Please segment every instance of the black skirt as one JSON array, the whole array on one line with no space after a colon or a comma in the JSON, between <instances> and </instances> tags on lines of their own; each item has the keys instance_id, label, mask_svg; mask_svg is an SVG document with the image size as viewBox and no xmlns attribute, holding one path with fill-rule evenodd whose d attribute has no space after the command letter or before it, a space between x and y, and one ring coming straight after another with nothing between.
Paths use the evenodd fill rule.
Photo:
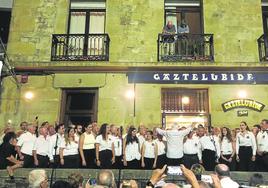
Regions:
<instances>
[{"instance_id":1,"label":"black skirt","mask_svg":"<svg viewBox=\"0 0 268 188\"><path fill-rule=\"evenodd\" d=\"M238 155L239 156L238 169L240 171L253 171L254 169L254 163L251 159L253 154L252 153L252 147L250 146L239 146L239 150Z\"/></svg>"},{"instance_id":2,"label":"black skirt","mask_svg":"<svg viewBox=\"0 0 268 188\"><path fill-rule=\"evenodd\" d=\"M99 158L101 165L100 163L100 168L105 169L111 169L112 167L112 151L110 150L102 150L104 151L100 151L99 154Z\"/></svg>"},{"instance_id":3,"label":"black skirt","mask_svg":"<svg viewBox=\"0 0 268 188\"><path fill-rule=\"evenodd\" d=\"M148 169L153 169L154 160L156 159L152 158L148 158L144 157L144 158L145 167L143 168L150 170Z\"/></svg>"},{"instance_id":4,"label":"black skirt","mask_svg":"<svg viewBox=\"0 0 268 188\"><path fill-rule=\"evenodd\" d=\"M95 158L96 159L95 149L85 149L87 150L83 150L86 163L86 168L92 168L90 169L96 168Z\"/></svg>"},{"instance_id":5,"label":"black skirt","mask_svg":"<svg viewBox=\"0 0 268 188\"><path fill-rule=\"evenodd\" d=\"M163 168L163 166L167 163L166 160L166 154L162 154L164 155L159 155L157 159L157 166L156 164L157 168L156 166L157 169Z\"/></svg>"},{"instance_id":6,"label":"black skirt","mask_svg":"<svg viewBox=\"0 0 268 188\"><path fill-rule=\"evenodd\" d=\"M124 168L131 169L141 169L141 164L140 160L134 159L135 160L127 161L127 167Z\"/></svg>"},{"instance_id":7,"label":"black skirt","mask_svg":"<svg viewBox=\"0 0 268 188\"><path fill-rule=\"evenodd\" d=\"M235 156L231 159L233 160L230 162L223 159L222 160L222 156L219 160L219 162L222 164L224 164L228 166L230 170L230 171L234 171L236 167L236 163ZM228 159L232 156L230 155L223 155L223 158L224 156L227 160Z\"/></svg>"},{"instance_id":8,"label":"black skirt","mask_svg":"<svg viewBox=\"0 0 268 188\"><path fill-rule=\"evenodd\" d=\"M77 153L76 155L72 155L64 156L64 165L61 167L66 168L77 168L79 167L79 163L80 159L79 161L79 156Z\"/></svg>"}]
</instances>

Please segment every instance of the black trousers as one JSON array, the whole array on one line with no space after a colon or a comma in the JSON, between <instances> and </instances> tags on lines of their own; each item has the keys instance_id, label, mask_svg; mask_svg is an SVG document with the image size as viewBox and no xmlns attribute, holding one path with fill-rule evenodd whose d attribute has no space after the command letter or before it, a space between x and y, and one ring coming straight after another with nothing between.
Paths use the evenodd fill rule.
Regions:
<instances>
[{"instance_id":1,"label":"black trousers","mask_svg":"<svg viewBox=\"0 0 268 188\"><path fill-rule=\"evenodd\" d=\"M202 157L203 165L206 171L214 171L216 163L216 152L212 150L211 150L206 149L202 151Z\"/></svg>"},{"instance_id":2,"label":"black trousers","mask_svg":"<svg viewBox=\"0 0 268 188\"><path fill-rule=\"evenodd\" d=\"M252 147L250 146L239 146L239 150L238 154L239 158L238 169L240 171L254 171L254 162L251 160L252 156Z\"/></svg>"},{"instance_id":3,"label":"black trousers","mask_svg":"<svg viewBox=\"0 0 268 188\"><path fill-rule=\"evenodd\" d=\"M61 166L60 163L60 156L58 155L54 155L53 158L54 161L52 161L54 162L49 164L49 168L59 168Z\"/></svg>"},{"instance_id":4,"label":"black trousers","mask_svg":"<svg viewBox=\"0 0 268 188\"><path fill-rule=\"evenodd\" d=\"M164 165L167 164L166 154L162 154L164 155L159 155L157 159L156 169L157 167L157 169L162 168L163 168Z\"/></svg>"},{"instance_id":5,"label":"black trousers","mask_svg":"<svg viewBox=\"0 0 268 188\"><path fill-rule=\"evenodd\" d=\"M34 168L34 161L33 156L25 154L22 153L23 157L24 155L24 159L23 162L24 160L23 168Z\"/></svg>"},{"instance_id":6,"label":"black trousers","mask_svg":"<svg viewBox=\"0 0 268 188\"><path fill-rule=\"evenodd\" d=\"M149 170L150 168L150 170L153 169L154 160L156 159L152 158L148 158L144 157L144 161L145 167L144 168Z\"/></svg>"},{"instance_id":7,"label":"black trousers","mask_svg":"<svg viewBox=\"0 0 268 188\"><path fill-rule=\"evenodd\" d=\"M261 156L257 154L256 157L255 165L256 169L255 170L259 172L268 172L268 153L266 153Z\"/></svg>"},{"instance_id":8,"label":"black trousers","mask_svg":"<svg viewBox=\"0 0 268 188\"><path fill-rule=\"evenodd\" d=\"M131 161L127 161L127 167L124 168L131 169L140 169L141 168L141 164L140 160L135 159Z\"/></svg>"},{"instance_id":9,"label":"black trousers","mask_svg":"<svg viewBox=\"0 0 268 188\"><path fill-rule=\"evenodd\" d=\"M110 150L104 150L99 152L99 156L100 164L101 162L100 168L105 169L111 169L112 167L112 151Z\"/></svg>"},{"instance_id":10,"label":"black trousers","mask_svg":"<svg viewBox=\"0 0 268 188\"><path fill-rule=\"evenodd\" d=\"M183 158L167 158L167 165L170 166L178 166L183 163Z\"/></svg>"},{"instance_id":11,"label":"black trousers","mask_svg":"<svg viewBox=\"0 0 268 188\"><path fill-rule=\"evenodd\" d=\"M83 150L85 158L86 164L86 168L92 168L90 169L97 168L95 161L96 159L95 149L86 149L88 150Z\"/></svg>"},{"instance_id":12,"label":"black trousers","mask_svg":"<svg viewBox=\"0 0 268 188\"><path fill-rule=\"evenodd\" d=\"M42 168L47 168L49 165L49 160L48 156L37 155L38 164L39 165L35 167Z\"/></svg>"},{"instance_id":13,"label":"black trousers","mask_svg":"<svg viewBox=\"0 0 268 188\"><path fill-rule=\"evenodd\" d=\"M113 169L122 169L123 167L122 156L115 156L115 162L112 166Z\"/></svg>"},{"instance_id":14,"label":"black trousers","mask_svg":"<svg viewBox=\"0 0 268 188\"><path fill-rule=\"evenodd\" d=\"M79 165L80 158L79 160L79 156L78 154L76 155L72 155L64 156L64 165L61 167L66 168L79 168L80 163Z\"/></svg>"},{"instance_id":15,"label":"black trousers","mask_svg":"<svg viewBox=\"0 0 268 188\"><path fill-rule=\"evenodd\" d=\"M219 159L219 162L222 164L224 164L228 166L230 170L230 171L234 171L236 168L236 160L235 156L233 157L231 162L227 161L222 158ZM222 156L226 158L226 159L230 159L231 155L224 155Z\"/></svg>"},{"instance_id":16,"label":"black trousers","mask_svg":"<svg viewBox=\"0 0 268 188\"><path fill-rule=\"evenodd\" d=\"M191 169L192 165L194 164L198 164L199 162L198 155L196 154L184 154L183 161L183 163L185 166L186 167L189 169Z\"/></svg>"}]
</instances>

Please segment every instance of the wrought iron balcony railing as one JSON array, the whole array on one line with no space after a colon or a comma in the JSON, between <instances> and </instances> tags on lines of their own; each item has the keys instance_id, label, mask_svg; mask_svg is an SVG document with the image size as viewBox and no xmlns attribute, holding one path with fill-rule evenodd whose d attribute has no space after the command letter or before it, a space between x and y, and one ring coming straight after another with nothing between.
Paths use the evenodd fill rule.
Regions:
<instances>
[{"instance_id":1,"label":"wrought iron balcony railing","mask_svg":"<svg viewBox=\"0 0 268 188\"><path fill-rule=\"evenodd\" d=\"M258 38L257 42L258 42L259 58L260 61L268 61L268 35L262 34L264 35L260 35L262 36Z\"/></svg>"},{"instance_id":2,"label":"wrought iron balcony railing","mask_svg":"<svg viewBox=\"0 0 268 188\"><path fill-rule=\"evenodd\" d=\"M158 61L168 61L172 62L181 61L214 61L214 51L213 34L179 34L171 35L163 34L159 34L158 37Z\"/></svg>"},{"instance_id":3,"label":"wrought iron balcony railing","mask_svg":"<svg viewBox=\"0 0 268 188\"><path fill-rule=\"evenodd\" d=\"M110 39L108 35L109 34L91 34L87 35L83 34L53 34L52 37L51 60L54 61L109 61L109 47Z\"/></svg>"}]
</instances>

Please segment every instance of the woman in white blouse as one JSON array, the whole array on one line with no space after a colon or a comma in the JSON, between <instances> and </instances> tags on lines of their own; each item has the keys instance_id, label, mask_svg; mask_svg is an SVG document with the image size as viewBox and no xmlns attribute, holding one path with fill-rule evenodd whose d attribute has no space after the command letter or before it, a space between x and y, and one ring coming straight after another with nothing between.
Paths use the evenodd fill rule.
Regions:
<instances>
[{"instance_id":1,"label":"woman in white blouse","mask_svg":"<svg viewBox=\"0 0 268 188\"><path fill-rule=\"evenodd\" d=\"M78 168L79 166L79 159L78 148L78 144L75 140L75 135L74 137L75 132L74 128L69 128L65 134L64 139L62 139L60 147L60 162L62 167L65 168Z\"/></svg>"},{"instance_id":2,"label":"woman in white blouse","mask_svg":"<svg viewBox=\"0 0 268 188\"><path fill-rule=\"evenodd\" d=\"M85 167L90 168L94 168L95 166L95 158L96 154L95 153L95 149L96 137L92 130L92 123L85 127L85 129L86 131L80 136L79 143L79 150L82 162L82 166Z\"/></svg>"},{"instance_id":3,"label":"woman in white blouse","mask_svg":"<svg viewBox=\"0 0 268 188\"><path fill-rule=\"evenodd\" d=\"M158 148L157 143L153 141L153 132L151 131L147 131L146 134L146 140L143 142L142 147L142 155L141 166L144 168L148 169L152 169L156 168L158 153Z\"/></svg>"},{"instance_id":4,"label":"woman in white blouse","mask_svg":"<svg viewBox=\"0 0 268 188\"><path fill-rule=\"evenodd\" d=\"M96 138L96 163L98 167L105 169L110 169L114 163L115 161L115 153L113 140L111 136L110 134L109 136L110 130L110 128L108 124L104 123L105 124L102 124L101 128L100 128L98 136Z\"/></svg>"},{"instance_id":5,"label":"woman in white blouse","mask_svg":"<svg viewBox=\"0 0 268 188\"><path fill-rule=\"evenodd\" d=\"M222 132L221 136L220 141L221 150L220 163L225 164L228 166L231 171L235 170L235 142L233 141L230 129L226 127L223 127L221 132Z\"/></svg>"},{"instance_id":6,"label":"woman in white blouse","mask_svg":"<svg viewBox=\"0 0 268 188\"><path fill-rule=\"evenodd\" d=\"M162 169L164 165L165 165L167 160L166 157L166 144L163 140L163 136L159 134L157 134L157 139L153 141L157 144L158 150L158 154L156 168L158 169Z\"/></svg>"},{"instance_id":7,"label":"woman in white blouse","mask_svg":"<svg viewBox=\"0 0 268 188\"><path fill-rule=\"evenodd\" d=\"M125 138L123 142L123 156L124 166L126 166L126 168L133 169L139 169L140 167L140 162L141 156L140 152L139 141L136 135L137 133L136 129L135 127L131 127L128 129L128 133Z\"/></svg>"},{"instance_id":8,"label":"woman in white blouse","mask_svg":"<svg viewBox=\"0 0 268 188\"><path fill-rule=\"evenodd\" d=\"M238 165L238 170L241 171L253 171L254 169L254 164L256 152L256 141L255 137L252 132L250 132L246 123L247 122L242 121L240 124L240 129L241 131L237 134L236 141L236 149Z\"/></svg>"}]
</instances>

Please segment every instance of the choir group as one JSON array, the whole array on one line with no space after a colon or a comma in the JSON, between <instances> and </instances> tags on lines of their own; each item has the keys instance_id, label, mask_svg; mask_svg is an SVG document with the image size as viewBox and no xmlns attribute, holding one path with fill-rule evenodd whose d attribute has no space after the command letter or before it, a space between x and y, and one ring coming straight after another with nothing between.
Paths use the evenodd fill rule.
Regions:
<instances>
[{"instance_id":1,"label":"choir group","mask_svg":"<svg viewBox=\"0 0 268 188\"><path fill-rule=\"evenodd\" d=\"M50 167L61 168L105 168L151 169L163 167L166 164L172 166L183 164L188 168L197 163L202 164L206 170L212 171L217 163L223 163L229 166L230 170L249 171L268 171L268 120L264 119L259 125L254 125L251 131L246 122L241 122L239 128L231 130L227 127L208 127L201 125L187 127L180 127L175 123L171 129L166 129L154 128L150 130L143 125L139 125L138 129L132 126L127 127L124 135L122 128L104 123L99 127L96 122L90 124L84 127L80 125L66 127L64 124L59 124L54 127L45 122L36 130L38 126L23 121L20 126L21 130L16 133L9 127L2 136L3 139L0 148L0 169L7 169L11 176L14 170L19 167L30 168L46 168Z\"/></svg>"}]
</instances>

